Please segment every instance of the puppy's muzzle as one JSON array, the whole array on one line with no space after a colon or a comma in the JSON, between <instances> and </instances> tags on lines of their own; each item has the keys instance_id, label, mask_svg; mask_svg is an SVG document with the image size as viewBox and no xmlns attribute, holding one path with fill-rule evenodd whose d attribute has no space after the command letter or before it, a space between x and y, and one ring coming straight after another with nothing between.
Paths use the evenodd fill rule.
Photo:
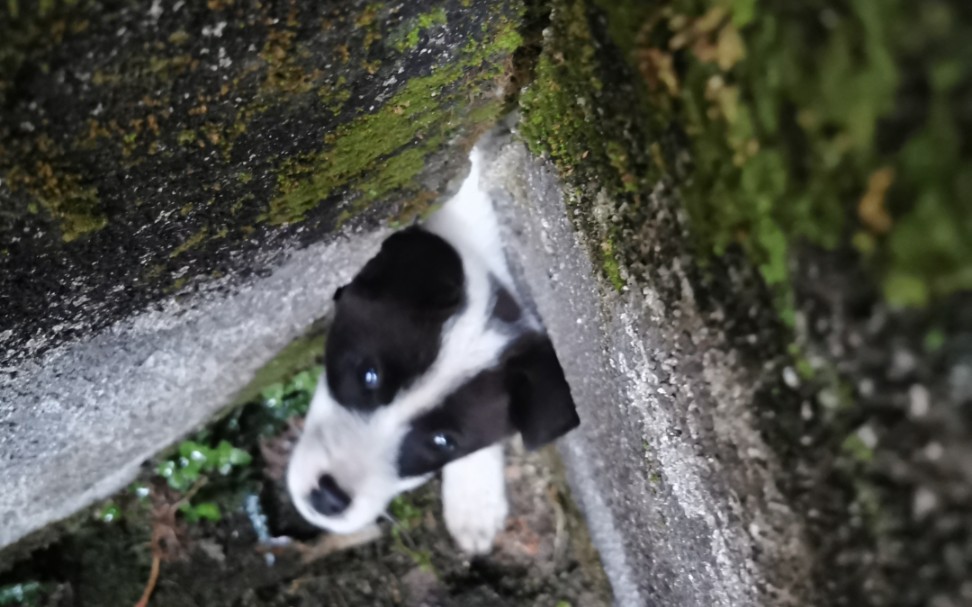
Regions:
<instances>
[{"instance_id":1,"label":"puppy's muzzle","mask_svg":"<svg viewBox=\"0 0 972 607\"><path fill-rule=\"evenodd\" d=\"M316 511L325 516L334 516L338 515L347 509L351 502L351 498L337 483L331 475L326 474L321 476L318 482L318 487L311 491L309 498L309 503Z\"/></svg>"}]
</instances>

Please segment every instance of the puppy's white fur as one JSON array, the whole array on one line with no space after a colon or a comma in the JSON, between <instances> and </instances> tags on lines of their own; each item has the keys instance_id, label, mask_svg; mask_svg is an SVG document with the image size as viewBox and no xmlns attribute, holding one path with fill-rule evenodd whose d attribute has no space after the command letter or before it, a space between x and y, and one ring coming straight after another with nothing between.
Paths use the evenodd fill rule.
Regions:
<instances>
[{"instance_id":1,"label":"puppy's white fur","mask_svg":"<svg viewBox=\"0 0 972 607\"><path fill-rule=\"evenodd\" d=\"M492 201L480 185L481 158L478 149L470 153L471 171L457 194L426 222L425 228L447 240L460 254L466 283L466 307L443 327L439 356L427 372L410 387L399 392L392 404L365 415L340 406L331 396L323 376L313 399L303 434L296 447L288 471L288 486L300 513L311 522L337 533L354 533L381 516L395 495L419 486L431 476L400 479L395 468L398 451L410 420L432 407L480 371L496 364L510 337L489 324L492 291L490 273L512 294L516 293L505 258ZM504 486L502 445L495 445L448 464L443 471L443 500L446 523L461 549L471 553L487 553L497 532L502 529L508 511ZM323 516L299 496L308 496L324 473L331 475L353 498L349 508L337 516ZM526 313L521 322L535 331L541 324Z\"/></svg>"},{"instance_id":2,"label":"puppy's white fur","mask_svg":"<svg viewBox=\"0 0 972 607\"><path fill-rule=\"evenodd\" d=\"M495 536L504 528L508 510L505 487L503 445L499 444L478 451L445 466L442 475L442 494L444 515L446 526L461 549L470 554L482 554L490 552Z\"/></svg>"}]
</instances>

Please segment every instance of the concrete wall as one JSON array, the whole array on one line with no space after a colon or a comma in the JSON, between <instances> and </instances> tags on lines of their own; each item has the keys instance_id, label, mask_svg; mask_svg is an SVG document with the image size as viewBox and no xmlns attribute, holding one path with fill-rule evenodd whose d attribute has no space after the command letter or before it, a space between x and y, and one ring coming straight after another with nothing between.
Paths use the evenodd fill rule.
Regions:
<instances>
[{"instance_id":1,"label":"concrete wall","mask_svg":"<svg viewBox=\"0 0 972 607\"><path fill-rule=\"evenodd\" d=\"M389 225L412 220L447 190L476 134L489 127L503 109L523 15L518 2L334 3L167 3L148 0L124 4L91 2L10 2L0 8L0 487L0 547L123 486L145 458L194 429L230 403L258 368L325 314L333 289L366 259Z\"/></svg>"},{"instance_id":2,"label":"concrete wall","mask_svg":"<svg viewBox=\"0 0 972 607\"><path fill-rule=\"evenodd\" d=\"M505 216L511 248L559 352L580 409L582 426L561 444L575 496L584 509L620 605L804 605L811 599L807 581L811 561L799 521L782 497L774 479L782 470L755 427L751 409L752 377L714 323L700 313L688 289L675 301L666 301L650 288L618 294L602 277L580 234L573 228L565 203L568 194L550 164L532 157L521 143L508 141L496 147L491 170ZM660 210L669 203L659 199Z\"/></svg>"}]
</instances>

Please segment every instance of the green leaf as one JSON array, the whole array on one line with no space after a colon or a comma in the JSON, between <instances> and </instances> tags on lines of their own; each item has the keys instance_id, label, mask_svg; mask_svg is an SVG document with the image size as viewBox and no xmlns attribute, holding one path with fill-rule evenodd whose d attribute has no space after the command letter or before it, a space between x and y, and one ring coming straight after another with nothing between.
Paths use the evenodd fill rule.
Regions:
<instances>
[{"instance_id":1,"label":"green leaf","mask_svg":"<svg viewBox=\"0 0 972 607\"><path fill-rule=\"evenodd\" d=\"M156 469L156 473L160 476L165 479L169 479L173 475L177 468L175 462L168 460L160 462Z\"/></svg>"},{"instance_id":2,"label":"green leaf","mask_svg":"<svg viewBox=\"0 0 972 607\"><path fill-rule=\"evenodd\" d=\"M741 28L751 22L755 15L756 0L735 0L732 4L732 22L737 28Z\"/></svg>"},{"instance_id":3,"label":"green leaf","mask_svg":"<svg viewBox=\"0 0 972 607\"><path fill-rule=\"evenodd\" d=\"M234 448L230 451L229 458L229 463L235 466L244 466L249 465L252 461L252 456L246 451L238 448Z\"/></svg>"},{"instance_id":4,"label":"green leaf","mask_svg":"<svg viewBox=\"0 0 972 607\"><path fill-rule=\"evenodd\" d=\"M196 520L204 519L202 520L219 521L221 518L221 511L218 505L212 502L205 502L191 506Z\"/></svg>"},{"instance_id":5,"label":"green leaf","mask_svg":"<svg viewBox=\"0 0 972 607\"><path fill-rule=\"evenodd\" d=\"M253 459L248 452L233 446L225 440L220 442L216 449L216 462L221 472L228 467L235 466L241 466L249 464Z\"/></svg>"},{"instance_id":6,"label":"green leaf","mask_svg":"<svg viewBox=\"0 0 972 607\"><path fill-rule=\"evenodd\" d=\"M279 405L282 401L284 394L284 386L282 382L278 382L267 387L261 391L261 398L267 406L274 407Z\"/></svg>"},{"instance_id":7,"label":"green leaf","mask_svg":"<svg viewBox=\"0 0 972 607\"><path fill-rule=\"evenodd\" d=\"M185 474L182 470L176 470L166 479L169 486L173 489L181 492L187 490L194 483L194 478L191 478Z\"/></svg>"},{"instance_id":8,"label":"green leaf","mask_svg":"<svg viewBox=\"0 0 972 607\"><path fill-rule=\"evenodd\" d=\"M95 514L95 518L105 523L111 523L119 521L122 515L120 507L113 503L108 503L98 510Z\"/></svg>"},{"instance_id":9,"label":"green leaf","mask_svg":"<svg viewBox=\"0 0 972 607\"><path fill-rule=\"evenodd\" d=\"M299 391L311 393L315 390L320 372L320 368L316 367L297 374L291 381L289 386L291 391Z\"/></svg>"}]
</instances>

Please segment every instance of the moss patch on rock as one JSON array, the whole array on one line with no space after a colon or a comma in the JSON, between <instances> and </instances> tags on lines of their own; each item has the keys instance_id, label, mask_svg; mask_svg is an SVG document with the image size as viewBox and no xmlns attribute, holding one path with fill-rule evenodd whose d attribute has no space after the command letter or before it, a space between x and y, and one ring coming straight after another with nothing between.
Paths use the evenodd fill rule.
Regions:
<instances>
[{"instance_id":1,"label":"moss patch on rock","mask_svg":"<svg viewBox=\"0 0 972 607\"><path fill-rule=\"evenodd\" d=\"M648 170L645 153L641 145L644 128L637 88L611 67L610 50L599 45L600 37L588 17L589 5L582 1L554 2L549 25L537 42L543 49L536 61L533 79L523 91L519 101L523 118L520 127L524 140L534 153L549 157L572 182L588 184L586 194L589 198L607 197L618 201L617 205L639 205L644 187L653 174ZM623 220L610 210L588 206L587 201L572 198L571 203L578 219L596 236L590 243L594 257L600 259L604 277L613 288L621 290L624 285L622 273L624 250L616 244L625 232ZM613 90L605 90L606 78Z\"/></svg>"},{"instance_id":2,"label":"moss patch on rock","mask_svg":"<svg viewBox=\"0 0 972 607\"><path fill-rule=\"evenodd\" d=\"M683 126L691 141L693 176L679 188L703 246L721 255L730 244L740 244L776 291L781 310L792 320L789 258L802 242L830 249L853 244L862 265L872 268L887 301L896 306L918 306L972 287L972 188L967 177L972 162L966 139L969 129L963 108L969 104L970 23L957 3L942 0L919 6L909 2L813 2L794 9L785 3L769 1L726 2L685 0L635 10L630 3L601 2L615 36L646 83L654 112Z\"/></svg>"},{"instance_id":3,"label":"moss patch on rock","mask_svg":"<svg viewBox=\"0 0 972 607\"><path fill-rule=\"evenodd\" d=\"M912 605L934 600L950 605L964 602L972 556L964 542L972 521L962 510L969 488L961 467L970 430L962 413L971 393L966 383L957 391L954 377L969 375L972 217L968 115L972 16L961 2L938 1L926 4L823 0L799 5L772 1L674 0L660 3L557 0L545 29L535 79L521 97L523 138L533 151L551 157L568 183L571 213L609 285L650 290L667 306L692 305L693 313L719 311L713 326L761 379L752 407L765 437L790 473L777 481L806 519L818 555L817 570L825 604ZM924 573L905 588L900 581L919 569ZM677 284L681 274L691 286L688 292Z\"/></svg>"},{"instance_id":4,"label":"moss patch on rock","mask_svg":"<svg viewBox=\"0 0 972 607\"><path fill-rule=\"evenodd\" d=\"M396 221L425 211L460 167L475 135L490 126L507 103L506 90L523 24L523 4L517 0L499 2L443 0L421 5L358 1L333 5L305 2L246 6L231 2L209 2L156 11L148 1L124 6L93 0L39 2L0 3L0 242L0 305L4 310L0 335L14 328L2 352L14 352L55 325L86 332L175 293L204 286L216 272L232 281L254 270L254 257L270 258L283 242L293 246L324 238L346 223L371 224ZM81 319L68 303L86 298L103 312ZM42 272L48 281L31 279Z\"/></svg>"}]
</instances>

